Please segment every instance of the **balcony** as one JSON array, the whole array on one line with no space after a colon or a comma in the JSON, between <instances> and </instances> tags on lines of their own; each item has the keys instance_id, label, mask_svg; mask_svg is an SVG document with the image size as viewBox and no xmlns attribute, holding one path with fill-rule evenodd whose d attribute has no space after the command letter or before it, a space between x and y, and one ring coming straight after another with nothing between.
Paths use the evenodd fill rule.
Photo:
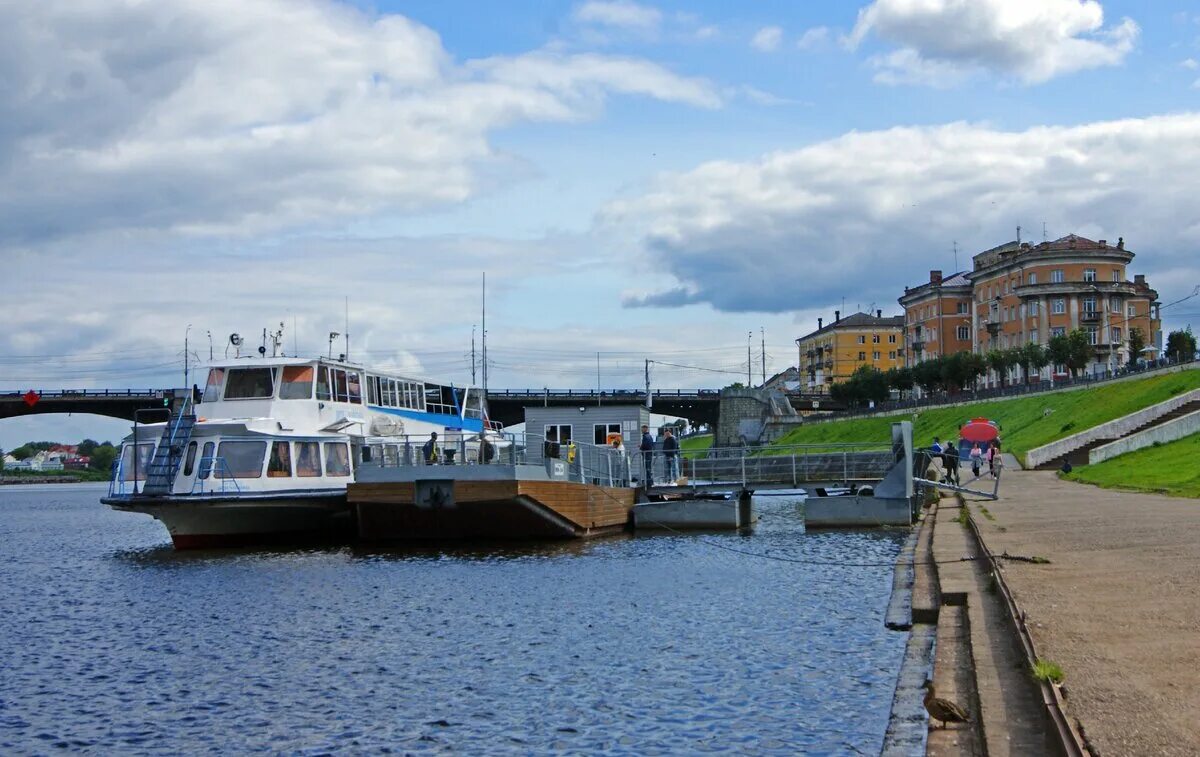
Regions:
<instances>
[{"instance_id":1,"label":"balcony","mask_svg":"<svg viewBox=\"0 0 1200 757\"><path fill-rule=\"evenodd\" d=\"M923 351L926 344L925 340L915 340L910 343L911 348L915 353L919 353Z\"/></svg>"},{"instance_id":2,"label":"balcony","mask_svg":"<svg viewBox=\"0 0 1200 757\"><path fill-rule=\"evenodd\" d=\"M1097 323L1101 321L1104 315L1098 310L1085 310L1081 312L1079 317L1081 322L1088 323Z\"/></svg>"},{"instance_id":3,"label":"balcony","mask_svg":"<svg viewBox=\"0 0 1200 757\"><path fill-rule=\"evenodd\" d=\"M986 320L983 323L989 335L994 336L998 335L1002 324L998 321Z\"/></svg>"}]
</instances>

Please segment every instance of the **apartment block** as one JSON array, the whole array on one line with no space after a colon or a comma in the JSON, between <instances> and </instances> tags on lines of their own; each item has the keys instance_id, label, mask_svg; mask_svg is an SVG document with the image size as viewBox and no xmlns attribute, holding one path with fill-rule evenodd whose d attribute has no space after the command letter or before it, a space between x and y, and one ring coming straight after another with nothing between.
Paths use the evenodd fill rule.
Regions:
<instances>
[{"instance_id":1,"label":"apartment block","mask_svg":"<svg viewBox=\"0 0 1200 757\"><path fill-rule=\"evenodd\" d=\"M883 316L880 309L873 315L859 311L842 319L840 311L835 311L833 321L826 325L823 318L818 318L818 329L797 339L802 386L804 391L812 393L827 393L833 383L847 380L859 366L867 365L883 370L904 365L903 344L904 316Z\"/></svg>"}]
</instances>

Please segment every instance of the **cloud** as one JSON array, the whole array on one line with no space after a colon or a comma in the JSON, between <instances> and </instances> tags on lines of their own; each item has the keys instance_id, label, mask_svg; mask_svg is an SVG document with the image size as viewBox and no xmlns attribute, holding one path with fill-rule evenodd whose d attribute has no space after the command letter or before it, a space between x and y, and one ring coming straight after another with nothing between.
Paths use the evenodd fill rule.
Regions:
<instances>
[{"instance_id":1,"label":"cloud","mask_svg":"<svg viewBox=\"0 0 1200 757\"><path fill-rule=\"evenodd\" d=\"M783 312L841 300L893 302L907 285L921 282L930 268L949 269L951 241L957 239L960 250L981 250L1014 237L1017 223L1036 229L1044 220L1054 236L1074 232L1093 238L1126 239L1130 248L1141 253L1134 265L1164 292L1200 281L1200 265L1193 253L1200 240L1200 219L1195 216L1192 179L1200 170L1200 113L1062 127L1040 127L1014 132L965 123L850 133L796 150L776 152L750 162L713 161L684 173L663 175L648 192L611 202L596 219L599 228L617 230L638 240L646 258L672 280L658 293L629 295L626 304L665 307L708 302L717 310ZM1154 271L1173 272L1153 280Z\"/></svg>"},{"instance_id":2,"label":"cloud","mask_svg":"<svg viewBox=\"0 0 1200 757\"><path fill-rule=\"evenodd\" d=\"M417 212L461 202L487 190L513 160L490 145L492 133L519 123L575 121L597 116L611 94L640 95L698 107L718 107L721 97L709 82L681 76L643 59L542 50L457 63L445 50L435 31L397 15L369 16L325 0L196 0L167 3L46 1L10 7L0 36L0 97L0 244L19 244L102 231L172 230L186 234L239 234L327 225L340 220L388 212Z\"/></svg>"},{"instance_id":3,"label":"cloud","mask_svg":"<svg viewBox=\"0 0 1200 757\"><path fill-rule=\"evenodd\" d=\"M662 20L662 14L658 9L626 0L607 1L603 0L590 0L577 8L574 15L577 20L586 23L646 31L656 29Z\"/></svg>"},{"instance_id":4,"label":"cloud","mask_svg":"<svg viewBox=\"0 0 1200 757\"><path fill-rule=\"evenodd\" d=\"M1180 62L1180 66L1188 70L1195 70L1200 67L1200 63L1198 63L1194 58L1188 58Z\"/></svg>"},{"instance_id":5,"label":"cloud","mask_svg":"<svg viewBox=\"0 0 1200 757\"><path fill-rule=\"evenodd\" d=\"M800 37L797 42L797 47L802 50L809 51L817 50L825 48L830 42L831 36L830 29L825 26L818 26L807 29Z\"/></svg>"},{"instance_id":6,"label":"cloud","mask_svg":"<svg viewBox=\"0 0 1200 757\"><path fill-rule=\"evenodd\" d=\"M762 28L756 32L751 41L751 46L762 52L772 52L778 49L781 43L783 34L783 30L777 26L768 26Z\"/></svg>"},{"instance_id":7,"label":"cloud","mask_svg":"<svg viewBox=\"0 0 1200 757\"><path fill-rule=\"evenodd\" d=\"M853 49L871 34L898 47L890 53L872 56L869 63L876 69L876 80L888 84L904 83L950 85L984 71L1015 78L1026 84L1035 84L1080 70L1120 64L1134 47L1140 31L1136 23L1127 17L1114 27L1103 28L1103 7L1095 0L875 0L859 11L857 23L846 41Z\"/></svg>"}]
</instances>

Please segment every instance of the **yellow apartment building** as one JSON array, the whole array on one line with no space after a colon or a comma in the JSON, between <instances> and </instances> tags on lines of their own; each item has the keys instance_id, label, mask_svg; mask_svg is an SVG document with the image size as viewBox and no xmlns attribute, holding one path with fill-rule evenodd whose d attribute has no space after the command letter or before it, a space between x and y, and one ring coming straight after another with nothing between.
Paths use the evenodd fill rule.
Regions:
<instances>
[{"instance_id":1,"label":"yellow apartment building","mask_svg":"<svg viewBox=\"0 0 1200 757\"><path fill-rule=\"evenodd\" d=\"M859 366L868 365L883 371L904 365L903 344L904 316L882 316L882 311L878 310L873 315L859 311L842 319L840 311L836 311L833 321L827 325L818 317L818 329L795 340L798 346L801 384L804 391L812 393L827 393L832 383L846 381Z\"/></svg>"}]
</instances>

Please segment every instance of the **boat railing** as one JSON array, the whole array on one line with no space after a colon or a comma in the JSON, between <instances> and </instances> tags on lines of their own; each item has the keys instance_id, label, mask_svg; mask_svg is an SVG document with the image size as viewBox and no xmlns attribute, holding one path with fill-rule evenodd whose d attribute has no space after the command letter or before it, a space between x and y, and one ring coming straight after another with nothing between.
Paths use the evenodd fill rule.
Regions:
<instances>
[{"instance_id":1,"label":"boat railing","mask_svg":"<svg viewBox=\"0 0 1200 757\"><path fill-rule=\"evenodd\" d=\"M196 495L233 494L241 491L236 477L223 457L213 456L204 456L199 459L197 474L192 487L191 494ZM215 482L219 481L219 487Z\"/></svg>"}]
</instances>

